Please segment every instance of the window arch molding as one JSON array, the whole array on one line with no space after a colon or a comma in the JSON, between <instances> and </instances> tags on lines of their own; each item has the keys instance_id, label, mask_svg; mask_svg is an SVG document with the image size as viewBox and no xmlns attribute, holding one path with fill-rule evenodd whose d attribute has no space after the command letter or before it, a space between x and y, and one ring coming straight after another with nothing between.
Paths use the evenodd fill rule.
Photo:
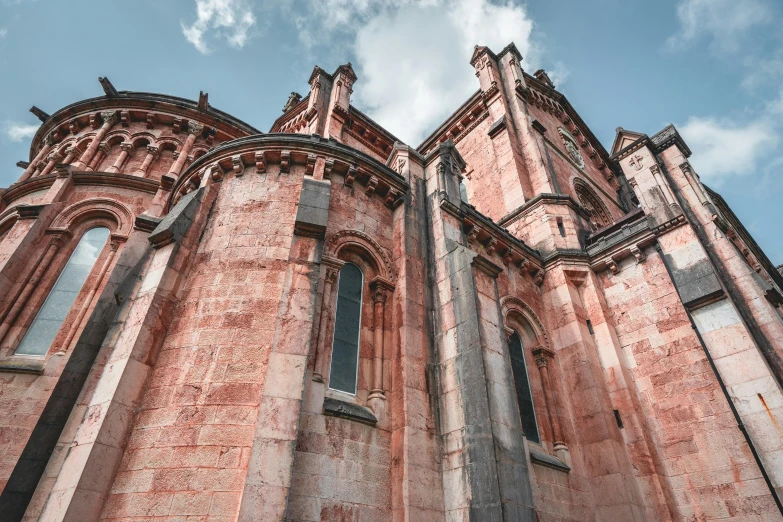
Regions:
<instances>
[{"instance_id":1,"label":"window arch molding","mask_svg":"<svg viewBox=\"0 0 783 522\"><path fill-rule=\"evenodd\" d=\"M590 216L591 224L597 228L601 228L610 224L614 221L607 207L602 200L592 188L582 179L577 177L573 182L574 190L580 205L586 209Z\"/></svg>"},{"instance_id":2,"label":"window arch molding","mask_svg":"<svg viewBox=\"0 0 783 522\"><path fill-rule=\"evenodd\" d=\"M513 326L522 327L527 324L529 328L524 328L525 334L518 332L522 338L523 345L536 347L541 346L551 351L551 349L549 337L541 321L532 309L519 298L512 296L507 296L501 299L501 310L505 325L513 328ZM521 317L522 321L518 321Z\"/></svg>"},{"instance_id":3,"label":"window arch molding","mask_svg":"<svg viewBox=\"0 0 783 522\"><path fill-rule=\"evenodd\" d=\"M47 230L48 233L65 232L72 236L78 227L85 222L100 222L111 231L113 240L123 240L127 238L132 229L134 219L131 211L124 205L114 200L106 198L91 198L73 204L62 211L55 219Z\"/></svg>"},{"instance_id":4,"label":"window arch molding","mask_svg":"<svg viewBox=\"0 0 783 522\"><path fill-rule=\"evenodd\" d=\"M386 251L370 236L363 232L355 230L345 230L336 233L327 238L324 248L324 252L330 256L336 258L341 259L341 252L352 252L362 253L367 257L375 271L377 276L385 280L393 285L396 280L396 273L393 268L390 257Z\"/></svg>"}]
</instances>

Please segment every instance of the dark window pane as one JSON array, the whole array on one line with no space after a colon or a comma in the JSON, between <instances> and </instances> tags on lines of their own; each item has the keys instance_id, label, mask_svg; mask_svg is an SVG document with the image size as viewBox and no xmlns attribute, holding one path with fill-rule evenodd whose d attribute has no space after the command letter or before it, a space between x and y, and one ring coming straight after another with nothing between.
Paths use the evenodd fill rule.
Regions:
<instances>
[{"instance_id":1,"label":"dark window pane","mask_svg":"<svg viewBox=\"0 0 783 522\"><path fill-rule=\"evenodd\" d=\"M99 227L89 230L83 235L43 305L39 311L18 347L15 353L21 355L36 355L41 356L47 353L73 304L109 235L108 228Z\"/></svg>"},{"instance_id":2,"label":"dark window pane","mask_svg":"<svg viewBox=\"0 0 783 522\"><path fill-rule=\"evenodd\" d=\"M522 344L519 336L516 332L512 334L509 343L509 349L513 375L520 414L522 427L527 439L536 443L540 442L534 410L531 391L526 368Z\"/></svg>"},{"instance_id":3,"label":"dark window pane","mask_svg":"<svg viewBox=\"0 0 783 522\"><path fill-rule=\"evenodd\" d=\"M329 387L333 389L355 394L357 376L362 294L363 286L363 275L359 268L355 265L348 263L340 271L339 276L337 301Z\"/></svg>"}]
</instances>

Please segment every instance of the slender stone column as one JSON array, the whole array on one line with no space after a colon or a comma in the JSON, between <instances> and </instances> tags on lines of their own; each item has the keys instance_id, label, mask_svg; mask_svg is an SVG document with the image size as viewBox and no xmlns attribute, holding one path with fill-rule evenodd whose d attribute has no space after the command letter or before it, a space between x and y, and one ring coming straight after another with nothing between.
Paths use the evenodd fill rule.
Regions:
<instances>
[{"instance_id":1,"label":"slender stone column","mask_svg":"<svg viewBox=\"0 0 783 522\"><path fill-rule=\"evenodd\" d=\"M124 142L119 145L122 151L112 166L107 169L106 172L117 173L121 170L130 153L133 149L133 145L128 142Z\"/></svg>"},{"instance_id":2,"label":"slender stone column","mask_svg":"<svg viewBox=\"0 0 783 522\"><path fill-rule=\"evenodd\" d=\"M92 160L85 170L90 171L94 171L98 167L105 157L109 154L110 150L109 146L106 142L102 142L99 146L98 151L94 156Z\"/></svg>"},{"instance_id":3,"label":"slender stone column","mask_svg":"<svg viewBox=\"0 0 783 522\"><path fill-rule=\"evenodd\" d=\"M146 177L149 168L152 163L159 153L158 147L149 145L147 147L147 154L144 160L139 168L135 173L136 176Z\"/></svg>"},{"instance_id":4,"label":"slender stone column","mask_svg":"<svg viewBox=\"0 0 783 522\"><path fill-rule=\"evenodd\" d=\"M323 257L322 262L326 269L318 330L318 336L315 347L315 356L313 376L313 381L320 382L324 382L323 376L325 372L324 367L326 346L328 333L330 330L329 326L334 315L334 302L335 286L340 268L344 265L344 262L338 259Z\"/></svg>"},{"instance_id":5,"label":"slender stone column","mask_svg":"<svg viewBox=\"0 0 783 522\"><path fill-rule=\"evenodd\" d=\"M50 154L46 157L47 163L44 169L40 172L39 176L44 176L49 174L57 163L57 159L60 155L59 151L55 151Z\"/></svg>"},{"instance_id":6,"label":"slender stone column","mask_svg":"<svg viewBox=\"0 0 783 522\"><path fill-rule=\"evenodd\" d=\"M47 248L46 252L29 278L23 288L6 313L3 321L0 325L0 341L2 341L10 328L14 323L26 304L30 296L37 286L48 269L51 262L60 247L64 242L66 236L59 234L53 237Z\"/></svg>"},{"instance_id":7,"label":"slender stone column","mask_svg":"<svg viewBox=\"0 0 783 522\"><path fill-rule=\"evenodd\" d=\"M542 384L544 399L544 403L549 421L552 428L554 443L553 448L556 453L567 450L562 431L558 418L555 411L554 390L552 386L548 370L548 363L554 356L553 352L543 347L539 347L533 350L534 359L540 374Z\"/></svg>"},{"instance_id":8,"label":"slender stone column","mask_svg":"<svg viewBox=\"0 0 783 522\"><path fill-rule=\"evenodd\" d=\"M116 252L118 248L118 241L112 240L110 244L110 250L93 287L88 295L83 302L76 318L73 322L66 338L61 345L55 352L58 356L66 353L82 322L93 301L98 290L101 286L106 274L112 263Z\"/></svg>"},{"instance_id":9,"label":"slender stone column","mask_svg":"<svg viewBox=\"0 0 783 522\"><path fill-rule=\"evenodd\" d=\"M201 135L204 129L203 125L192 121L188 122L188 136L179 153L179 155L175 162L170 169L167 175L175 180L179 175L183 168L188 155L197 137Z\"/></svg>"},{"instance_id":10,"label":"slender stone column","mask_svg":"<svg viewBox=\"0 0 783 522\"><path fill-rule=\"evenodd\" d=\"M103 111L100 115L104 122L103 124L97 132L94 138L88 147L79 159L73 166L78 170L85 170L93 159L100 145L106 134L116 121L116 111Z\"/></svg>"},{"instance_id":11,"label":"slender stone column","mask_svg":"<svg viewBox=\"0 0 783 522\"><path fill-rule=\"evenodd\" d=\"M18 180L18 182L24 181L31 177L37 168L39 163L46 157L53 145L53 137L49 135L44 138L44 143L41 149L36 156L30 163Z\"/></svg>"},{"instance_id":12,"label":"slender stone column","mask_svg":"<svg viewBox=\"0 0 783 522\"><path fill-rule=\"evenodd\" d=\"M64 164L71 164L71 163L79 153L79 151L73 146L66 148L66 155L62 162Z\"/></svg>"},{"instance_id":13,"label":"slender stone column","mask_svg":"<svg viewBox=\"0 0 783 522\"><path fill-rule=\"evenodd\" d=\"M384 318L386 295L386 291L380 283L374 281L371 287L374 310L373 327L373 378L370 393L368 399L385 399L383 377L384 325Z\"/></svg>"}]
</instances>

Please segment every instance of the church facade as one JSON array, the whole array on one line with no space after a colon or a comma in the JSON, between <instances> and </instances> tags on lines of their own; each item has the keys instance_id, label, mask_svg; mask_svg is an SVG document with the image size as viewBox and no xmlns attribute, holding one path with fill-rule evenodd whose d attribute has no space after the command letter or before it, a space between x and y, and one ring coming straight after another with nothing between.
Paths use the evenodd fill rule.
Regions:
<instances>
[{"instance_id":1,"label":"church facade","mask_svg":"<svg viewBox=\"0 0 783 522\"><path fill-rule=\"evenodd\" d=\"M350 104L356 75L349 63L330 73L315 67L306 97L293 93L267 134L211 106L203 92L197 102L165 95L120 91L102 77L104 96L76 102L50 115L33 107L42 122L19 180L1 193L0 234L0 518L5 521L225 521L783 521L783 271L768 259L722 198L703 184L689 162L690 150L673 125L651 135L619 128L611 150L606 150L544 71L528 74L513 43L498 53L477 46L472 59L479 89L417 148L405 144Z\"/></svg>"}]
</instances>

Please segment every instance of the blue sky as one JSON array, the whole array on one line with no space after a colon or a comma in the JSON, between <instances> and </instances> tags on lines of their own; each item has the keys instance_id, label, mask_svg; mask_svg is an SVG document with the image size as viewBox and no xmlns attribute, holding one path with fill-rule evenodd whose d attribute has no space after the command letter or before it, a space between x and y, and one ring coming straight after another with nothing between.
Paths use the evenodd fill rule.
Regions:
<instances>
[{"instance_id":1,"label":"blue sky","mask_svg":"<svg viewBox=\"0 0 783 522\"><path fill-rule=\"evenodd\" d=\"M608 149L617 126L651 134L671 123L676 124L695 154L690 159L706 184L721 192L775 264L783 263L783 203L783 31L783 3L773 0L572 1L412 0L299 0L252 2L243 0L113 1L0 0L0 186L9 186L21 172L14 163L28 157L29 141L39 122L27 110L34 104L51 113L76 100L103 94L96 78L107 75L118 89L164 93L196 99L200 90L209 92L211 104L266 132L280 112L291 90L306 94L308 76L316 63L329 71L350 60L360 77L354 87L353 102L402 139L415 146L479 86L468 60L474 44L485 44L498 51L513 39L525 58L522 65L529 73L543 66Z\"/></svg>"}]
</instances>

